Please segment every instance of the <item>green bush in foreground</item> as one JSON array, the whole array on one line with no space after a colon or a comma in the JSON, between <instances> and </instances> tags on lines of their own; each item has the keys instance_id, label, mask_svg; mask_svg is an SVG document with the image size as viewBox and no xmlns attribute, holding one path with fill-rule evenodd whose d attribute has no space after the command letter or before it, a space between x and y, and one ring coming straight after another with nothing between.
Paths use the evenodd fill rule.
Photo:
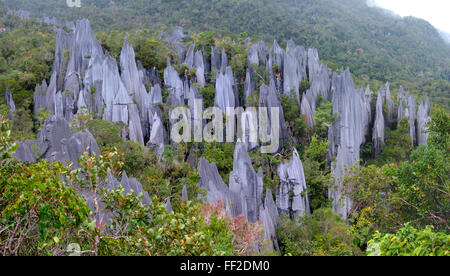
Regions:
<instances>
[{"instance_id":1,"label":"green bush in foreground","mask_svg":"<svg viewBox=\"0 0 450 276\"><path fill-rule=\"evenodd\" d=\"M382 234L378 232L374 235L374 238L369 242L369 246L367 252L369 256L450 256L450 235L443 233L435 233L432 226L427 226L424 231L419 231L410 225L408 223L395 234Z\"/></svg>"}]
</instances>

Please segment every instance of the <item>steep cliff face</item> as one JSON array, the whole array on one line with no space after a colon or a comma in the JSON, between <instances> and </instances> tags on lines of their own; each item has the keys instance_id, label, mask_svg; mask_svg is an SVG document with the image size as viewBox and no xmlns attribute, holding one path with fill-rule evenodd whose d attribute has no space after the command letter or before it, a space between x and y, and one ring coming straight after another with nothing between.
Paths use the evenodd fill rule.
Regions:
<instances>
[{"instance_id":1,"label":"steep cliff face","mask_svg":"<svg viewBox=\"0 0 450 276\"><path fill-rule=\"evenodd\" d=\"M345 196L342 185L342 181L347 173L348 169L357 164L360 158L360 147L365 141L365 137L368 132L370 119L369 118L370 114L367 110L367 101L369 100L362 89L355 89L349 70L346 70L343 74L339 75L336 73L333 74L331 91L332 95L333 108L333 112L338 118L333 124L329 130L328 140L330 141L330 146L329 157L331 161L334 156L336 160L331 164L331 169L335 179L335 187L329 190L329 196L333 201L333 210L347 220L348 211L351 207L350 199Z\"/></svg>"},{"instance_id":2,"label":"steep cliff face","mask_svg":"<svg viewBox=\"0 0 450 276\"><path fill-rule=\"evenodd\" d=\"M306 216L310 215L309 200L303 166L298 153L297 150L294 150L292 159L290 162L281 164L278 168L278 173L281 182L279 191L277 191L276 199L278 207L282 213L289 215L289 211L292 210L297 216ZM293 196L292 200L290 199L291 195L290 194L292 190Z\"/></svg>"},{"instance_id":3,"label":"steep cliff face","mask_svg":"<svg viewBox=\"0 0 450 276\"><path fill-rule=\"evenodd\" d=\"M375 156L381 153L382 149L383 144L384 146L385 130L385 120L383 112L383 92L380 88L380 90L377 97L376 112L376 116L375 123L373 131L373 140L374 154Z\"/></svg>"}]
</instances>

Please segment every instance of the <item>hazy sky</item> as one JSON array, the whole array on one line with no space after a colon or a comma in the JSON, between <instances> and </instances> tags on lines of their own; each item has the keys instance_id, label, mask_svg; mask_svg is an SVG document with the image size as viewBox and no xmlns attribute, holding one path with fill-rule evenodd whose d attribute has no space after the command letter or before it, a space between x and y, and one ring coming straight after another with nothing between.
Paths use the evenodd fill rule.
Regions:
<instances>
[{"instance_id":1,"label":"hazy sky","mask_svg":"<svg viewBox=\"0 0 450 276\"><path fill-rule=\"evenodd\" d=\"M407 16L411 15L415 17L421 18L426 20L439 29L450 33L450 0L374 0L378 5L393 11L398 14L402 16Z\"/></svg>"}]
</instances>

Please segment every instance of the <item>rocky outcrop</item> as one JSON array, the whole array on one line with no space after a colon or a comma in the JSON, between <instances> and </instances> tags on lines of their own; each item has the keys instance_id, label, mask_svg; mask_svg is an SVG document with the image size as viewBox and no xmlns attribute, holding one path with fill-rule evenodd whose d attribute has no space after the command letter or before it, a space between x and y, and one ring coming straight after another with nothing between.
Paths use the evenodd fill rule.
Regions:
<instances>
[{"instance_id":1,"label":"rocky outcrop","mask_svg":"<svg viewBox=\"0 0 450 276\"><path fill-rule=\"evenodd\" d=\"M184 86L183 82L179 76L177 71L171 66L170 61L168 61L168 65L166 69L164 71L164 82L165 86L169 91L169 97L171 97L176 100L176 104L171 104L175 106L181 105L183 104L184 94Z\"/></svg>"},{"instance_id":2,"label":"rocky outcrop","mask_svg":"<svg viewBox=\"0 0 450 276\"><path fill-rule=\"evenodd\" d=\"M155 112L153 116L153 120L151 129L150 138L147 144L147 147L151 148L160 156L162 155L165 149L164 128L161 120L158 114Z\"/></svg>"},{"instance_id":3,"label":"rocky outcrop","mask_svg":"<svg viewBox=\"0 0 450 276\"><path fill-rule=\"evenodd\" d=\"M307 125L312 128L315 124L314 120L314 116L316 109L322 101L327 101L331 100L331 96L330 92L331 86L331 81L330 76L331 70L325 65L320 62L318 55L317 49L313 48L308 50L308 65L310 88L303 94L301 104L301 112L306 118Z\"/></svg>"},{"instance_id":4,"label":"rocky outcrop","mask_svg":"<svg viewBox=\"0 0 450 276\"><path fill-rule=\"evenodd\" d=\"M199 183L199 187L205 189L207 193L206 198L207 202L215 205L221 200L225 205L225 207L230 216L234 217L245 214L242 204L241 197L237 192L230 189L228 187L223 181L218 171L216 164L210 163L205 159L201 158L198 164L198 171L200 179Z\"/></svg>"},{"instance_id":5,"label":"rocky outcrop","mask_svg":"<svg viewBox=\"0 0 450 276\"><path fill-rule=\"evenodd\" d=\"M383 145L384 145L385 131L385 119L383 113L383 92L380 88L380 90L378 94L376 108L376 117L373 132L373 143L374 155L376 156L381 153Z\"/></svg>"},{"instance_id":6,"label":"rocky outcrop","mask_svg":"<svg viewBox=\"0 0 450 276\"><path fill-rule=\"evenodd\" d=\"M259 107L263 107L267 108L267 134L270 134L271 132L270 126L275 123L278 124L280 133L278 134L281 139L288 137L288 132L284 116L284 112L277 91L275 81L272 77L269 86L263 85L260 87L259 100ZM276 112L277 108L279 112L279 122L271 122L272 112ZM263 120L263 117L258 119Z\"/></svg>"},{"instance_id":7,"label":"rocky outcrop","mask_svg":"<svg viewBox=\"0 0 450 276\"><path fill-rule=\"evenodd\" d=\"M300 85L303 80L307 78L306 70L307 60L307 54L304 48L300 46L296 46L294 42L292 40L288 41L284 58L283 75L283 88L284 94L289 95L295 97L300 105L300 96L299 91Z\"/></svg>"},{"instance_id":8,"label":"rocky outcrop","mask_svg":"<svg viewBox=\"0 0 450 276\"><path fill-rule=\"evenodd\" d=\"M391 124L393 123L395 119L394 106L394 102L391 96L390 88L389 83L386 83L385 98L385 103L387 107L387 123L390 127L394 126Z\"/></svg>"},{"instance_id":9,"label":"rocky outcrop","mask_svg":"<svg viewBox=\"0 0 450 276\"><path fill-rule=\"evenodd\" d=\"M277 241L276 230L279 225L279 214L275 203L273 199L272 193L268 188L266 191L266 195L264 203L264 206L260 208L260 220L264 228L264 240L273 241L260 250L263 252L266 250L272 251L275 250L279 250L278 242Z\"/></svg>"},{"instance_id":10,"label":"rocky outcrop","mask_svg":"<svg viewBox=\"0 0 450 276\"><path fill-rule=\"evenodd\" d=\"M14 101L12 95L12 93L8 93L5 89L5 98L6 104L8 107L10 111L9 114L9 119L12 120L13 120L14 114L16 111L16 109Z\"/></svg>"},{"instance_id":11,"label":"rocky outcrop","mask_svg":"<svg viewBox=\"0 0 450 276\"><path fill-rule=\"evenodd\" d=\"M410 135L412 142L412 146L416 145L417 142L415 122L416 118L416 106L417 104L415 99L408 91L405 96L403 88L401 86L398 97L399 98L398 117L398 121L399 121L403 118L407 117L409 122L410 130Z\"/></svg>"},{"instance_id":12,"label":"rocky outcrop","mask_svg":"<svg viewBox=\"0 0 450 276\"><path fill-rule=\"evenodd\" d=\"M303 166L298 154L297 150L294 149L293 154L293 159L289 162L280 164L278 168L278 175L280 179L280 188L277 194L277 205L281 213L289 215L291 209L297 216L306 216L310 214L309 200ZM290 194L291 190L293 194L292 202L291 203Z\"/></svg>"},{"instance_id":13,"label":"rocky outcrop","mask_svg":"<svg viewBox=\"0 0 450 276\"><path fill-rule=\"evenodd\" d=\"M425 100L420 103L417 114L417 141L418 145L427 145L428 139L429 134L425 132L429 129L427 128L426 124L431 120L430 113L430 105L428 97Z\"/></svg>"},{"instance_id":14,"label":"rocky outcrop","mask_svg":"<svg viewBox=\"0 0 450 276\"><path fill-rule=\"evenodd\" d=\"M246 145L243 143L237 143L235 147L233 170L230 174L230 190L240 195L240 198L242 203L245 216L249 222L257 222L259 215L259 210L260 202L262 199L262 187L258 190L258 180L257 175L252 167L252 163L248 154Z\"/></svg>"},{"instance_id":15,"label":"rocky outcrop","mask_svg":"<svg viewBox=\"0 0 450 276\"><path fill-rule=\"evenodd\" d=\"M203 56L202 51L198 51L195 53L194 62L194 66L196 69L196 73L197 83L201 86L199 87L204 87L206 83L205 78L205 67L204 60Z\"/></svg>"},{"instance_id":16,"label":"rocky outcrop","mask_svg":"<svg viewBox=\"0 0 450 276\"><path fill-rule=\"evenodd\" d=\"M365 141L365 136L367 135L370 121L370 112L367 111L367 103L368 99L363 89L359 90L355 89L351 75L348 69L342 74L338 76L337 72L333 74L331 91L332 95L333 109L333 113L338 117L329 130L328 138L330 145L328 156L329 160L335 159L331 166L335 181L335 186L329 190L329 196L333 201L333 210L346 219L351 206L351 202L349 198L345 196L342 180L348 172L348 169L355 165L357 166L360 158L360 147Z\"/></svg>"},{"instance_id":17,"label":"rocky outcrop","mask_svg":"<svg viewBox=\"0 0 450 276\"><path fill-rule=\"evenodd\" d=\"M72 162L76 168L78 165L78 160L86 150L91 154L94 153L99 154L100 152L99 148L92 134L87 130L72 134L69 124L64 118L53 115L46 120L43 127L38 134L38 140L34 141L28 141L20 143L15 155L18 160L32 162L42 159L46 159L51 162L61 161L64 165L67 162Z\"/></svg>"},{"instance_id":18,"label":"rocky outcrop","mask_svg":"<svg viewBox=\"0 0 450 276\"><path fill-rule=\"evenodd\" d=\"M226 107L236 107L235 98L233 87L234 83L233 73L231 67L227 67L225 72L220 72L217 74L216 83L215 106L220 108L226 114Z\"/></svg>"}]
</instances>

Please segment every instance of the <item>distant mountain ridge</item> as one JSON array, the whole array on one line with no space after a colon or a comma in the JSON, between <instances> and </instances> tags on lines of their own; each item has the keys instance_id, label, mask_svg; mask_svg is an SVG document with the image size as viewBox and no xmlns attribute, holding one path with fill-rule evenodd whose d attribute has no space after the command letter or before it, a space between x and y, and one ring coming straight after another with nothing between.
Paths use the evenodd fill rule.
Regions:
<instances>
[{"instance_id":1,"label":"distant mountain ridge","mask_svg":"<svg viewBox=\"0 0 450 276\"><path fill-rule=\"evenodd\" d=\"M448 33L444 31L439 30L440 35L441 35L445 42L449 44L450 46L450 33Z\"/></svg>"}]
</instances>

